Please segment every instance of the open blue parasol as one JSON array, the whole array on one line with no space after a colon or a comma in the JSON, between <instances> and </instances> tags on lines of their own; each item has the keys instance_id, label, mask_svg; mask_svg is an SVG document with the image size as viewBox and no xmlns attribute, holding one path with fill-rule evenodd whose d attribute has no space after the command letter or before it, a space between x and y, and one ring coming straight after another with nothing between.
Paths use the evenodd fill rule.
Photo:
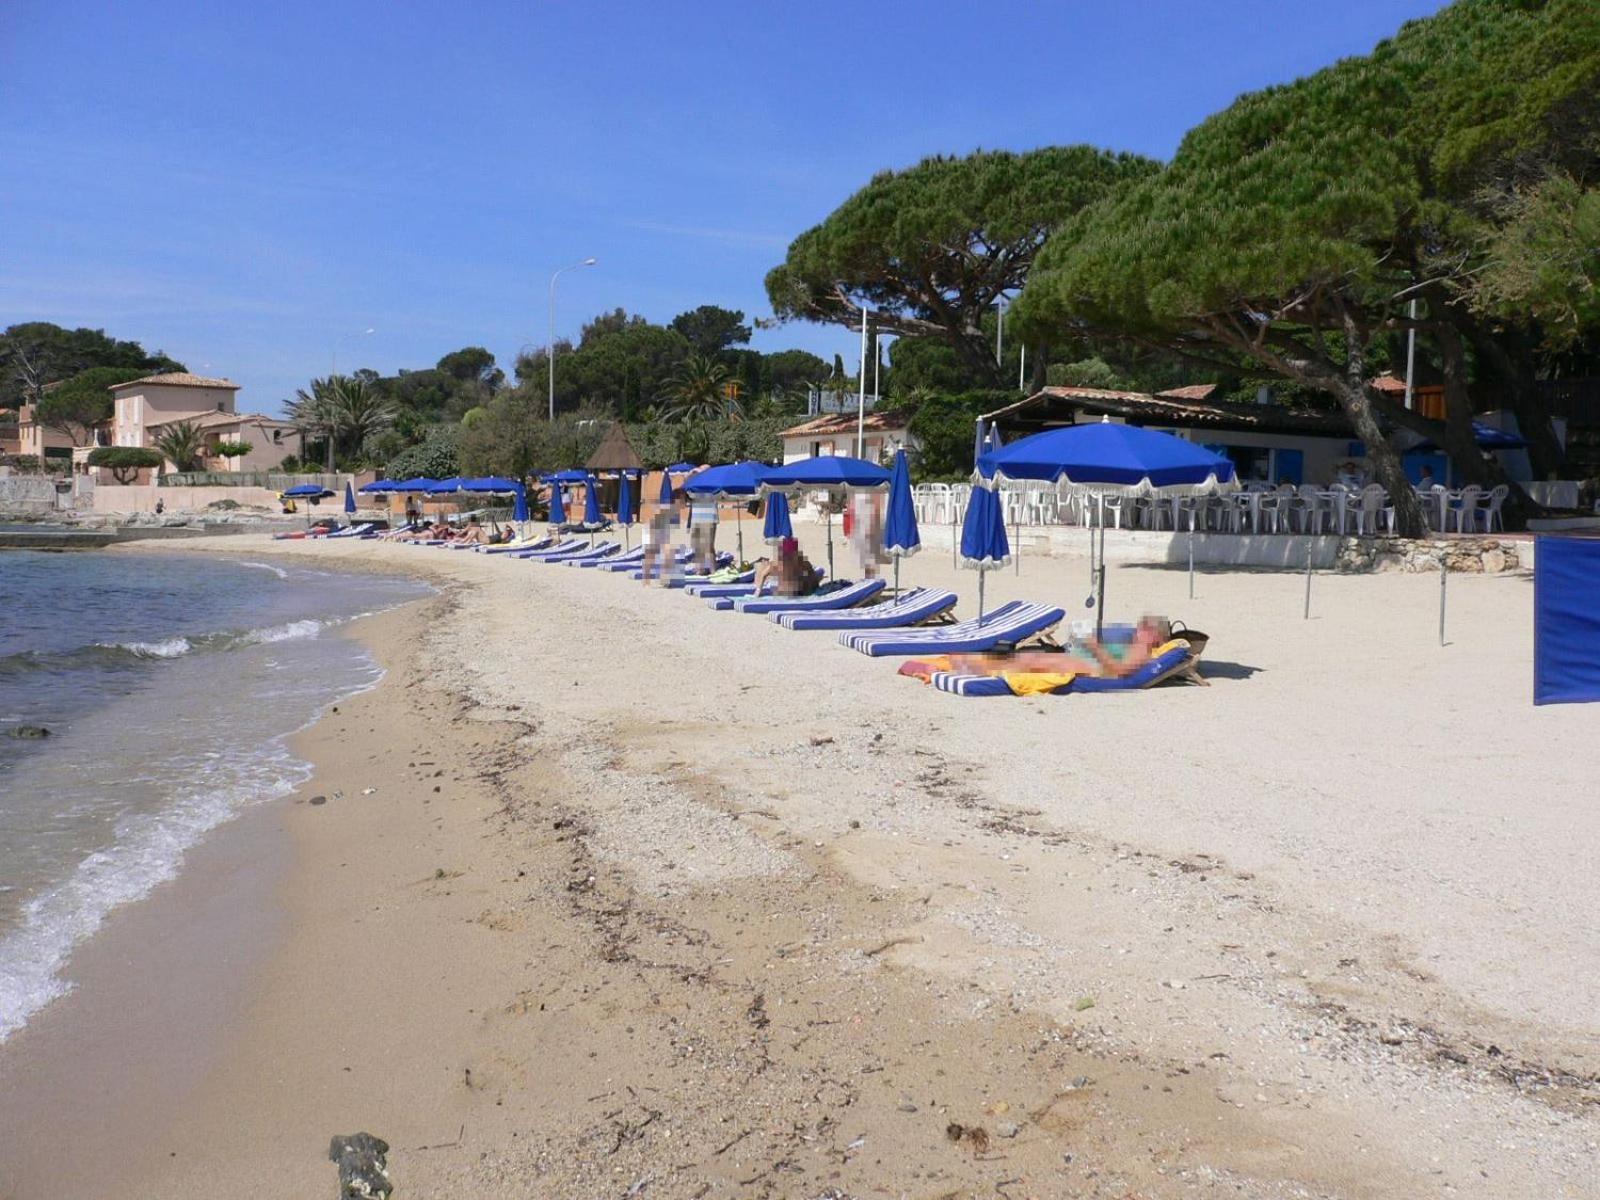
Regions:
<instances>
[{"instance_id":1,"label":"open blue parasol","mask_svg":"<svg viewBox=\"0 0 1600 1200\"><path fill-rule=\"evenodd\" d=\"M302 484L287 489L281 494L285 497L315 499L319 499L334 495L333 491L318 484Z\"/></svg>"},{"instance_id":2,"label":"open blue parasol","mask_svg":"<svg viewBox=\"0 0 1600 1200\"><path fill-rule=\"evenodd\" d=\"M978 478L1063 481L1079 491L1098 498L1108 495L1137 496L1201 496L1238 490L1234 465L1228 458L1170 434L1102 419L1099 423L1067 426L1032 435L978 458ZM1099 555L1089 603L1096 608L1097 637L1103 627L1105 579L1105 534L1102 508Z\"/></svg>"},{"instance_id":3,"label":"open blue parasol","mask_svg":"<svg viewBox=\"0 0 1600 1200\"><path fill-rule=\"evenodd\" d=\"M830 488L844 488L858 490L886 490L890 482L890 473L879 465L857 458L845 456L817 456L792 462L769 470L763 483L763 491L781 490L791 492ZM833 546L831 512L826 521L829 578L836 578Z\"/></svg>"},{"instance_id":4,"label":"open blue parasol","mask_svg":"<svg viewBox=\"0 0 1600 1200\"><path fill-rule=\"evenodd\" d=\"M711 467L691 477L684 485L684 489L691 495L733 500L741 502L736 514L737 528L737 551L740 562L744 562L742 548L742 524L743 506L759 496L766 477L772 468L751 459L741 462Z\"/></svg>"}]
</instances>

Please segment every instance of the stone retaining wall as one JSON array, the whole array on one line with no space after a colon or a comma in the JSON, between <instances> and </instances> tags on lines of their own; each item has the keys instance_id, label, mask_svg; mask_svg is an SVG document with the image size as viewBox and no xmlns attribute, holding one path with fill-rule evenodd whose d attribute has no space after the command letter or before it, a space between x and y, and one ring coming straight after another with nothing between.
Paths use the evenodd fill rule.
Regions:
<instances>
[{"instance_id":1,"label":"stone retaining wall","mask_svg":"<svg viewBox=\"0 0 1600 1200\"><path fill-rule=\"evenodd\" d=\"M1340 572L1399 571L1407 573L1438 572L1441 560L1451 572L1484 573L1495 574L1518 569L1525 565L1519 552L1519 543L1491 538L1431 539L1411 539L1395 537L1342 538L1334 568Z\"/></svg>"}]
</instances>

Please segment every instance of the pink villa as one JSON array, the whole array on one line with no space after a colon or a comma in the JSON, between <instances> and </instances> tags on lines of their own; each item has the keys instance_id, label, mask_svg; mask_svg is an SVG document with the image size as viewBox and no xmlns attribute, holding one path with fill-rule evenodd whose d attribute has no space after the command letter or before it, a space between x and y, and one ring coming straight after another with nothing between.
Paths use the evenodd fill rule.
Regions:
<instances>
[{"instance_id":1,"label":"pink villa","mask_svg":"<svg viewBox=\"0 0 1600 1200\"><path fill-rule=\"evenodd\" d=\"M204 470L228 472L261 471L276 468L286 455L303 453L302 436L292 423L278 418L236 411L236 395L240 386L225 379L211 379L187 373L165 373L112 386L113 407L109 444L116 446L149 447L173 424L188 423L201 430L205 442ZM229 442L249 444L250 449L243 455L224 457L215 452L218 445Z\"/></svg>"}]
</instances>

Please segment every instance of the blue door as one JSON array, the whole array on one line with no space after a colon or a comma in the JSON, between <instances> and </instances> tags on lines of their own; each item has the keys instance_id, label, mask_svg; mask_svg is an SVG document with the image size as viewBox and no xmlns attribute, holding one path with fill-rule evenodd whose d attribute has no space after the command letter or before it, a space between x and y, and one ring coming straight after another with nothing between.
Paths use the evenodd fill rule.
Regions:
<instances>
[{"instance_id":1,"label":"blue door","mask_svg":"<svg viewBox=\"0 0 1600 1200\"><path fill-rule=\"evenodd\" d=\"M1303 482L1303 452L1299 450L1278 449L1274 452L1275 464L1275 483L1289 483L1299 487Z\"/></svg>"}]
</instances>

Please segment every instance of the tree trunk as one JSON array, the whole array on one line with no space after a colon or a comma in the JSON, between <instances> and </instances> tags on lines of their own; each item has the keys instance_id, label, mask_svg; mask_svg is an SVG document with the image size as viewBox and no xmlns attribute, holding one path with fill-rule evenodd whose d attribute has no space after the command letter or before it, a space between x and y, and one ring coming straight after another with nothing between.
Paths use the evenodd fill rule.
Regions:
<instances>
[{"instance_id":1,"label":"tree trunk","mask_svg":"<svg viewBox=\"0 0 1600 1200\"><path fill-rule=\"evenodd\" d=\"M1499 460L1479 449L1472 423L1472 404L1467 388L1465 346L1460 331L1446 319L1436 329L1436 340L1440 349L1446 407L1444 449L1467 482L1488 488L1505 485L1509 490L1503 512L1506 528L1525 528L1528 517L1543 511L1516 482L1510 479Z\"/></svg>"},{"instance_id":2,"label":"tree trunk","mask_svg":"<svg viewBox=\"0 0 1600 1200\"><path fill-rule=\"evenodd\" d=\"M1424 537L1427 533L1427 524L1417 495L1404 473L1400 457L1379 426L1365 387L1365 355L1367 344L1352 317L1346 311L1342 319L1346 342L1345 374L1342 380L1335 377L1328 381L1336 387L1334 395L1366 449L1376 479L1387 491L1394 513L1394 532L1405 537Z\"/></svg>"},{"instance_id":3,"label":"tree trunk","mask_svg":"<svg viewBox=\"0 0 1600 1200\"><path fill-rule=\"evenodd\" d=\"M1558 478L1565 469L1565 454L1555 430L1548 402L1535 386L1528 339L1520 334L1497 335L1472 322L1467 322L1464 332L1483 363L1500 378L1506 389L1509 406L1516 417L1520 433L1530 442L1528 452L1534 476L1539 479Z\"/></svg>"}]
</instances>

